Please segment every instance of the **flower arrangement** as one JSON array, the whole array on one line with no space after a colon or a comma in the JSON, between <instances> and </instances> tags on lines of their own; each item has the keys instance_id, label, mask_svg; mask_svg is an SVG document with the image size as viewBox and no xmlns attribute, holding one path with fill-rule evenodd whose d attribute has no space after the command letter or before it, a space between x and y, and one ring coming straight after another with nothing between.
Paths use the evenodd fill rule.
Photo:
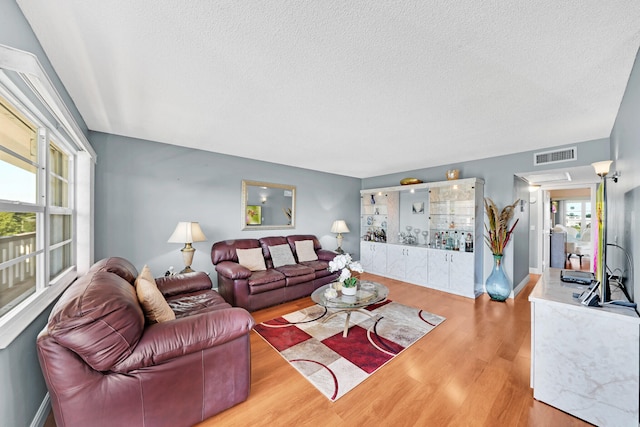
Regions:
<instances>
[{"instance_id":1,"label":"flower arrangement","mask_svg":"<svg viewBox=\"0 0 640 427\"><path fill-rule=\"evenodd\" d=\"M363 268L359 262L353 261L350 254L342 254L336 256L333 260L329 262L329 271L334 272L341 271L340 275L338 280L343 283L343 287L350 288L355 287L357 283L357 278L352 276L352 272L363 273Z\"/></svg>"},{"instance_id":2,"label":"flower arrangement","mask_svg":"<svg viewBox=\"0 0 640 427\"><path fill-rule=\"evenodd\" d=\"M489 198L484 199L485 210L488 217L489 225L485 224L485 229L488 233L484 236L487 244L494 256L501 256L511 237L513 231L519 220L518 218L510 228L509 224L513 217L515 208L520 200L516 200L513 204L505 206L500 212L493 200Z\"/></svg>"}]
</instances>

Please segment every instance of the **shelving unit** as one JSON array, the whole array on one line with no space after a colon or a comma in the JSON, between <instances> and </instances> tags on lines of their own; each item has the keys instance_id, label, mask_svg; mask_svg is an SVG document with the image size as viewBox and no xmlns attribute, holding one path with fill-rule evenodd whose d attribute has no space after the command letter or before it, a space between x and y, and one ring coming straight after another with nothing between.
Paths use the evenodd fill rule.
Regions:
<instances>
[{"instance_id":1,"label":"shelving unit","mask_svg":"<svg viewBox=\"0 0 640 427\"><path fill-rule=\"evenodd\" d=\"M362 239L366 241L378 242L387 243L388 229L388 194L381 192L374 192L361 195L361 233Z\"/></svg>"},{"instance_id":2,"label":"shelving unit","mask_svg":"<svg viewBox=\"0 0 640 427\"><path fill-rule=\"evenodd\" d=\"M482 251L476 249L482 247L484 182L480 179L470 178L457 180L426 183L413 185L361 190L361 257L365 271L473 298L483 293L482 276ZM450 250L442 242L442 236L447 234L458 235L457 245L451 245ZM420 229L417 239L407 239L408 229L413 231ZM460 235L470 236L470 241L460 245ZM423 235L428 229L428 236Z\"/></svg>"}]
</instances>

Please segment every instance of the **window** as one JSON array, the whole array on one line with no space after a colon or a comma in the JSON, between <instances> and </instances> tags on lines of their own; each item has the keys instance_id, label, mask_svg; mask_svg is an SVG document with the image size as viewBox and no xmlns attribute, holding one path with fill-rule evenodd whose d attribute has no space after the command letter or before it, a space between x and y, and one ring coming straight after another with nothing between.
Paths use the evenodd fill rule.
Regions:
<instances>
[{"instance_id":1,"label":"window","mask_svg":"<svg viewBox=\"0 0 640 427\"><path fill-rule=\"evenodd\" d=\"M564 226L577 230L577 238L587 229L591 227L591 204L589 200L566 200L564 203Z\"/></svg>"},{"instance_id":2,"label":"window","mask_svg":"<svg viewBox=\"0 0 640 427\"><path fill-rule=\"evenodd\" d=\"M72 186L73 154L60 135L38 120L24 107L15 100L10 100L0 92L0 179L3 184L0 188L0 318L6 315L23 301L46 288L62 274L74 266L74 215ZM0 87L7 95L6 88Z\"/></svg>"}]
</instances>

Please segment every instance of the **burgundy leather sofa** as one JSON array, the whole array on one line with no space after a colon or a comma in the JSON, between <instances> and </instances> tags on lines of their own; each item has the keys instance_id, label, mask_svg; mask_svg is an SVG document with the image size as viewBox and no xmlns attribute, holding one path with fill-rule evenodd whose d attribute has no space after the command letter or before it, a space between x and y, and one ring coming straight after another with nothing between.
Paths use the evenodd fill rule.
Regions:
<instances>
[{"instance_id":1,"label":"burgundy leather sofa","mask_svg":"<svg viewBox=\"0 0 640 427\"><path fill-rule=\"evenodd\" d=\"M245 309L231 307L212 288L211 281L205 273L197 272L156 279L158 287L176 315L176 319L147 325L133 285L138 273L133 265L123 258L108 258L94 264L86 275L80 278L65 291L51 312L48 324L37 338L38 356L48 389L57 426L191 426L246 399L250 389L250 352L249 333L255 322Z\"/></svg>"},{"instance_id":2,"label":"burgundy leather sofa","mask_svg":"<svg viewBox=\"0 0 640 427\"><path fill-rule=\"evenodd\" d=\"M310 295L316 289L337 279L339 272L331 273L328 269L328 264L337 254L331 251L323 250L318 239L313 235L293 235L285 237L281 236L265 237L258 239L242 239L221 241L213 244L211 252L211 259L216 269L218 281L218 291L229 304L253 311ZM261 248L266 266L266 271L251 271L238 263L236 249ZM274 268L268 246L288 244L297 263ZM298 262L295 241L311 240L319 260Z\"/></svg>"}]
</instances>

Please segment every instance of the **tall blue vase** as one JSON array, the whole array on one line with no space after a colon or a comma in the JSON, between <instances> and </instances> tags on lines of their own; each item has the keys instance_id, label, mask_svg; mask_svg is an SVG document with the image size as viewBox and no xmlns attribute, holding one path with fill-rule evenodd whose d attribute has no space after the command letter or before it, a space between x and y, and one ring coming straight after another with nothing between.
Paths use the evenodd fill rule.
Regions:
<instances>
[{"instance_id":1,"label":"tall blue vase","mask_svg":"<svg viewBox=\"0 0 640 427\"><path fill-rule=\"evenodd\" d=\"M494 259L494 266L491 273L487 279L485 284L486 286L486 290L491 299L497 301L505 301L511 294L512 286L504 272L502 261L502 255L493 255Z\"/></svg>"}]
</instances>

